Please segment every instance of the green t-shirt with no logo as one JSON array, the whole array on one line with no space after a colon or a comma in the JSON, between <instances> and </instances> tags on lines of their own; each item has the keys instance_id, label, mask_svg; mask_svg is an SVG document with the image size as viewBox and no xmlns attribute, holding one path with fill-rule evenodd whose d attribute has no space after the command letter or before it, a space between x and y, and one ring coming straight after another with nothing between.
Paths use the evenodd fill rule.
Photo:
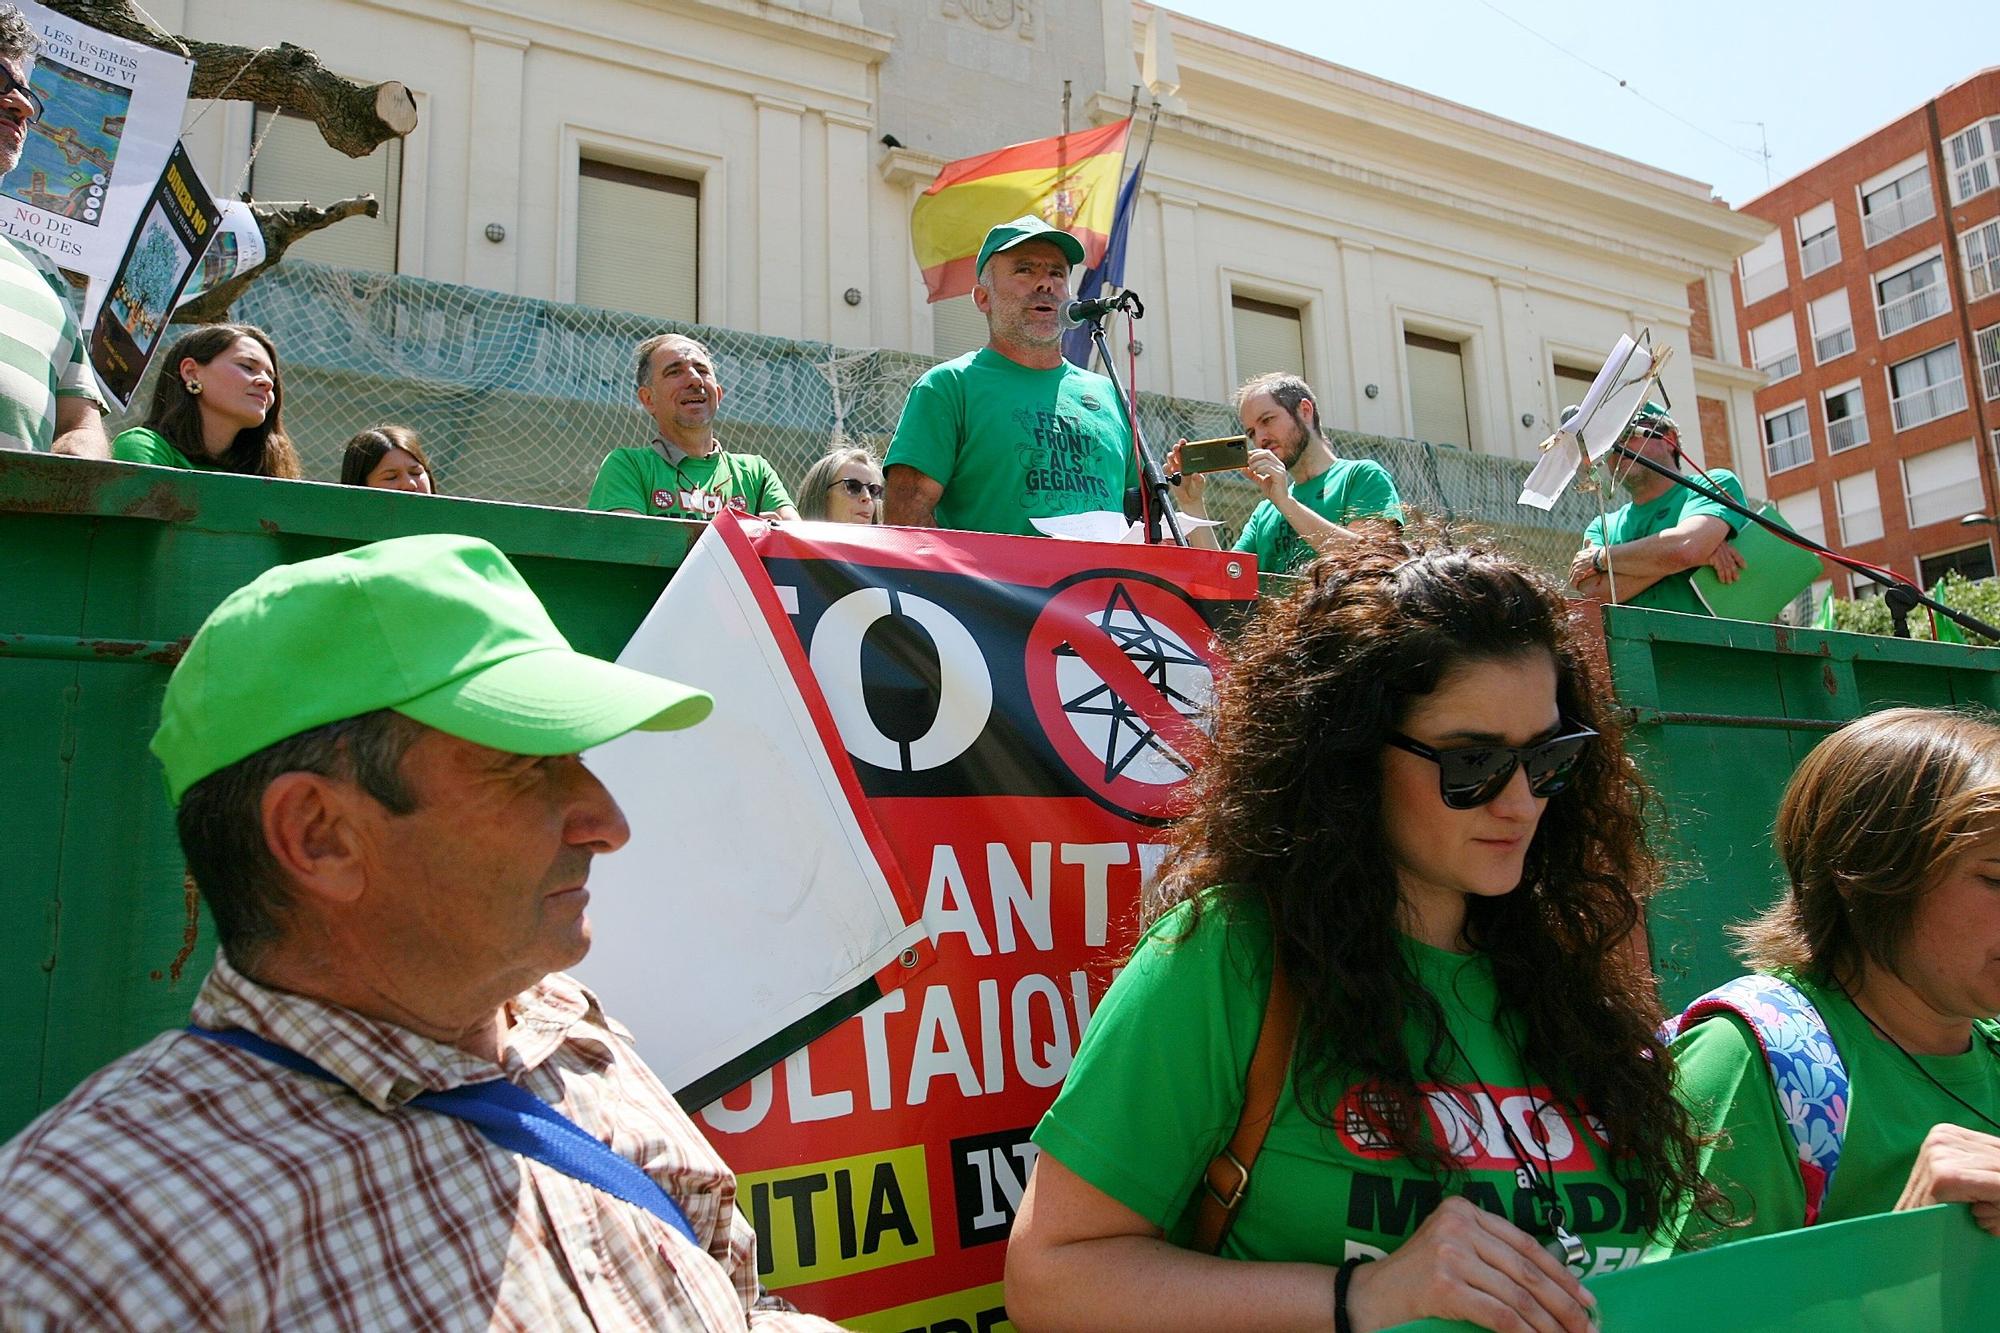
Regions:
<instances>
[{"instance_id":1,"label":"green t-shirt with no logo","mask_svg":"<svg viewBox=\"0 0 2000 1333\"><path fill-rule=\"evenodd\" d=\"M1291 496L1309 509L1337 525L1364 518L1384 518L1401 521L1402 513L1399 497L1389 473L1379 463L1364 459L1336 459L1328 470L1289 487ZM1309 561L1316 553L1269 500L1261 500L1250 516L1233 549L1255 554L1261 572L1285 573Z\"/></svg>"},{"instance_id":2,"label":"green t-shirt with no logo","mask_svg":"<svg viewBox=\"0 0 2000 1333\"><path fill-rule=\"evenodd\" d=\"M654 447L614 449L601 464L586 506L593 510L629 510L640 514L707 521L740 497L751 515L772 512L793 502L766 459L757 455L731 453L719 447L702 458L683 457L677 466Z\"/></svg>"},{"instance_id":3,"label":"green t-shirt with no logo","mask_svg":"<svg viewBox=\"0 0 2000 1333\"><path fill-rule=\"evenodd\" d=\"M1176 941L1189 909L1172 911L1150 930L1092 1018L1063 1089L1033 1135L1038 1146L1101 1191L1159 1225L1179 1244L1190 1237L1201 1173L1232 1135L1241 1115L1245 1079L1269 993L1271 936L1267 917L1251 906L1210 906L1192 936ZM1502 1033L1490 960L1452 954L1405 939L1406 954L1492 1098L1462 1069L1456 1085L1425 1089L1433 1123L1463 1169L1450 1188L1541 1237L1535 1196L1517 1182L1518 1164L1498 1127L1504 1115L1540 1170L1546 1144L1551 1178L1588 1253L1584 1276L1638 1263L1649 1241L1637 1228L1626 1188L1606 1170L1607 1152L1596 1123L1558 1106L1550 1090L1523 1070L1515 1045ZM1379 1255L1398 1248L1441 1201L1446 1187L1370 1138L1364 1084L1351 1085L1337 1099L1334 1130L1312 1123L1299 1105L1289 1074L1243 1206L1220 1253L1240 1259L1337 1264L1350 1257ZM1411 1031L1412 1057L1421 1064L1420 1036Z\"/></svg>"},{"instance_id":4,"label":"green t-shirt with no logo","mask_svg":"<svg viewBox=\"0 0 2000 1333\"><path fill-rule=\"evenodd\" d=\"M1825 1022L1850 1079L1847 1128L1839 1160L1817 1220L1824 1224L1892 1210L1900 1196L1924 1137L1935 1124L1947 1122L1990 1133L1995 1131L1949 1094L2000 1121L2000 1023L1978 1022L1970 1050L1952 1056L1905 1055L1876 1033L1844 993L1785 971L1778 974L1805 993ZM1805 1199L1794 1139L1782 1113L1766 1059L1746 1024L1725 1013L1690 1027L1673 1045L1677 1096L1688 1107L1698 1132L1722 1137L1702 1151L1703 1174L1722 1190L1744 1225L1721 1231L1698 1219L1683 1227L1682 1248L1776 1233L1803 1227Z\"/></svg>"},{"instance_id":5,"label":"green t-shirt with no logo","mask_svg":"<svg viewBox=\"0 0 2000 1333\"><path fill-rule=\"evenodd\" d=\"M113 459L187 470L218 471L216 464L205 456L197 458L184 454L161 434L149 428L135 427L119 433L112 441Z\"/></svg>"},{"instance_id":6,"label":"green t-shirt with no logo","mask_svg":"<svg viewBox=\"0 0 2000 1333\"><path fill-rule=\"evenodd\" d=\"M1586 545L1611 546L1658 534L1693 516L1712 516L1726 523L1732 536L1743 528L1749 519L1676 483L1668 491L1643 505L1628 503L1608 515L1592 519L1583 534ZM1690 570L1665 577L1636 595L1623 599L1627 604L1699 615L1710 614L1693 589ZM1729 469L1715 468L1706 473L1718 488L1740 504L1746 501L1740 480Z\"/></svg>"},{"instance_id":7,"label":"green t-shirt with no logo","mask_svg":"<svg viewBox=\"0 0 2000 1333\"><path fill-rule=\"evenodd\" d=\"M1031 520L1094 511L1123 512L1125 490L1138 483L1129 430L1110 380L1065 362L1055 369L1029 369L986 347L928 370L911 390L886 458L886 466L909 465L944 487L934 515L940 527L1007 534L1041 535Z\"/></svg>"}]
</instances>

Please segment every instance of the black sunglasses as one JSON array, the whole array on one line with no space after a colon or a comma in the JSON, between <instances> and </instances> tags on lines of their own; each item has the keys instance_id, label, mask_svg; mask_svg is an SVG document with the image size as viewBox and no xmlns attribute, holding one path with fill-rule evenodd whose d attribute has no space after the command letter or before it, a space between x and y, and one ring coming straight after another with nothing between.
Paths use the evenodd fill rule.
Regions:
<instances>
[{"instance_id":1,"label":"black sunglasses","mask_svg":"<svg viewBox=\"0 0 2000 1333\"><path fill-rule=\"evenodd\" d=\"M883 499L885 488L882 483L865 483L852 478L842 478L828 485L826 489L830 491L842 487L851 498L858 499L865 495L878 502Z\"/></svg>"},{"instance_id":2,"label":"black sunglasses","mask_svg":"<svg viewBox=\"0 0 2000 1333\"><path fill-rule=\"evenodd\" d=\"M0 99L14 92L20 93L31 107L30 123L40 122L45 112L45 100L27 82L17 79L4 62L0 62Z\"/></svg>"},{"instance_id":3,"label":"black sunglasses","mask_svg":"<svg viewBox=\"0 0 2000 1333\"><path fill-rule=\"evenodd\" d=\"M1572 729L1526 748L1481 744L1437 749L1400 733L1391 733L1387 743L1436 763L1440 772L1440 794L1447 807L1470 810L1498 798L1518 768L1525 767L1530 793L1537 798L1548 798L1563 790L1597 731L1571 723Z\"/></svg>"}]
</instances>

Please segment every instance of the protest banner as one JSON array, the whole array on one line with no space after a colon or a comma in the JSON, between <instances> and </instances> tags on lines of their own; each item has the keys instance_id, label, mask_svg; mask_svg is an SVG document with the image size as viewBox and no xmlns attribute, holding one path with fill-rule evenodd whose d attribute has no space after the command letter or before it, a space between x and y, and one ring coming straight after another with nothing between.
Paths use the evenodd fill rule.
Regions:
<instances>
[{"instance_id":1,"label":"protest banner","mask_svg":"<svg viewBox=\"0 0 2000 1333\"><path fill-rule=\"evenodd\" d=\"M176 146L113 276L90 336L90 360L101 382L122 407L128 405L183 290L217 232L220 214L182 147Z\"/></svg>"},{"instance_id":2,"label":"protest banner","mask_svg":"<svg viewBox=\"0 0 2000 1333\"><path fill-rule=\"evenodd\" d=\"M17 4L42 41L29 82L47 106L44 116L29 130L18 166L0 182L0 228L15 240L41 250L60 267L90 278L83 323L90 325L177 142L194 63L189 59L112 36L28 0Z\"/></svg>"},{"instance_id":3,"label":"protest banner","mask_svg":"<svg viewBox=\"0 0 2000 1333\"><path fill-rule=\"evenodd\" d=\"M837 729L836 743L900 873L919 894L937 961L925 972L706 1106L697 1119L740 1176L740 1203L758 1231L762 1280L805 1307L857 1329L991 1330L1005 1327L999 1290L1005 1239L1035 1152L1027 1138L1066 1073L1092 1008L1135 938L1139 886L1158 864L1158 839L1206 743L1200 720L1214 679L1214 627L1251 604L1255 564L1233 553L842 525L746 523L723 514L695 550L725 554L744 586L770 590L764 627L717 620L715 600L693 596L704 577L692 556L662 595L689 661L705 641L764 631L793 645ZM757 855L794 817L783 799L724 809L705 795L728 776L709 769L689 781L676 825L709 830L696 844L709 853ZM790 899L806 893L803 881L776 881L765 892ZM625 928L594 907L600 938ZM682 930L706 941L706 917L688 916ZM582 975L605 985L596 953Z\"/></svg>"}]
</instances>

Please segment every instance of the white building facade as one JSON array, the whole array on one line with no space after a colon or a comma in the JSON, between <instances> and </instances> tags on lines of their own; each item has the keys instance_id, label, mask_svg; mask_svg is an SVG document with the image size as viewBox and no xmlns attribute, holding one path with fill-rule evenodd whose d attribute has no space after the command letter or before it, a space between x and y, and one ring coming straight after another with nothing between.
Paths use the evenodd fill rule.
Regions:
<instances>
[{"instance_id":1,"label":"white building facade","mask_svg":"<svg viewBox=\"0 0 2000 1333\"><path fill-rule=\"evenodd\" d=\"M981 336L961 305L928 306L909 242L909 208L944 161L1056 132L1066 80L1076 128L1122 116L1142 74L1165 95L1125 277L1147 302L1136 381L1141 389L1212 401L1261 369L1297 368L1320 390L1331 426L1527 457L1618 335L1645 329L1676 351L1665 380L1687 438L1712 463L1755 457L1752 392L1763 377L1739 364L1727 271L1770 227L1712 201L1707 186L1133 0L295 0L157 0L149 9L164 28L204 40L305 45L330 67L364 82L400 79L418 96L418 130L360 163L340 158L281 108L191 104L189 150L217 195L328 199L368 188L385 197L384 219L345 221L292 253L532 297L622 308L782 337L949 355Z\"/></svg>"}]
</instances>

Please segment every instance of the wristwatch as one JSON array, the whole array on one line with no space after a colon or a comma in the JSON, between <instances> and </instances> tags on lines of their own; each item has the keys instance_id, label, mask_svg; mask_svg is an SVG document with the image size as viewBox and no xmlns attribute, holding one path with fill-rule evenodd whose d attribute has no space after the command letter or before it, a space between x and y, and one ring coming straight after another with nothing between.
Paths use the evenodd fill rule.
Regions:
<instances>
[{"instance_id":1,"label":"wristwatch","mask_svg":"<svg viewBox=\"0 0 2000 1333\"><path fill-rule=\"evenodd\" d=\"M1592 564L1593 569L1599 573L1606 573L1606 559L1607 547L1597 547L1593 556Z\"/></svg>"}]
</instances>

